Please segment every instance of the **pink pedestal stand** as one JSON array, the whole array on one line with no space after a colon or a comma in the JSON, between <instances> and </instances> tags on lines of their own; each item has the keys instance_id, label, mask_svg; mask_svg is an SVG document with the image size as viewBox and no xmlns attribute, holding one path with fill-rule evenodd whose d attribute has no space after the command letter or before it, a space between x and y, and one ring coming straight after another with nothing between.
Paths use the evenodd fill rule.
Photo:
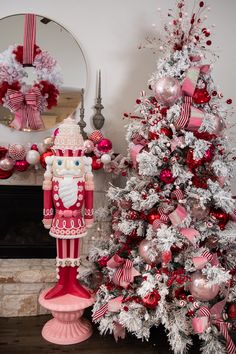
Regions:
<instances>
[{"instance_id":1,"label":"pink pedestal stand","mask_svg":"<svg viewBox=\"0 0 236 354\"><path fill-rule=\"evenodd\" d=\"M47 293L49 289L42 291L39 297L39 303L45 308L51 311L54 318L48 321L44 326L42 330L42 334L43 338L50 342L57 344L65 345L74 344L81 342L89 338L92 334L92 326L90 322L82 317L85 308L91 306L94 302L94 298L92 297L89 299L85 299L68 294L60 297L48 300L44 299L45 294Z\"/></svg>"}]
</instances>

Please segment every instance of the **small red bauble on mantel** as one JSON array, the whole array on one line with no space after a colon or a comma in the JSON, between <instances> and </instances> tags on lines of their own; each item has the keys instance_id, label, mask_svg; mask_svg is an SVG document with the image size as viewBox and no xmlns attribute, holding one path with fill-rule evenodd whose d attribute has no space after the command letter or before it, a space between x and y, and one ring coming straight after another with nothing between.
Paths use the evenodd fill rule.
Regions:
<instances>
[{"instance_id":1,"label":"small red bauble on mantel","mask_svg":"<svg viewBox=\"0 0 236 354\"><path fill-rule=\"evenodd\" d=\"M98 170L102 168L103 166L103 164L99 158L98 159L95 155L93 156L92 157L92 170Z\"/></svg>"},{"instance_id":2,"label":"small red bauble on mantel","mask_svg":"<svg viewBox=\"0 0 236 354\"><path fill-rule=\"evenodd\" d=\"M103 139L99 141L97 145L97 149L102 153L107 153L111 151L112 149L112 142L108 139L103 138Z\"/></svg>"},{"instance_id":3,"label":"small red bauble on mantel","mask_svg":"<svg viewBox=\"0 0 236 354\"><path fill-rule=\"evenodd\" d=\"M46 160L45 162L46 157L54 155L53 154L53 153L51 149L48 150L42 154L41 153L40 159L40 163L43 168L46 169Z\"/></svg>"},{"instance_id":4,"label":"small red bauble on mantel","mask_svg":"<svg viewBox=\"0 0 236 354\"><path fill-rule=\"evenodd\" d=\"M23 172L27 170L29 166L29 163L24 159L25 160L20 160L15 162L15 167L14 165L15 170L17 170L19 172Z\"/></svg>"},{"instance_id":5,"label":"small red bauble on mantel","mask_svg":"<svg viewBox=\"0 0 236 354\"><path fill-rule=\"evenodd\" d=\"M9 171L4 171L0 169L0 179L7 179L11 177L13 173L14 169L8 170Z\"/></svg>"},{"instance_id":6,"label":"small red bauble on mantel","mask_svg":"<svg viewBox=\"0 0 236 354\"><path fill-rule=\"evenodd\" d=\"M211 97L206 89L206 88L201 89L197 88L196 88L194 92L193 98L193 102L197 104L204 104L209 102L211 98Z\"/></svg>"}]
</instances>

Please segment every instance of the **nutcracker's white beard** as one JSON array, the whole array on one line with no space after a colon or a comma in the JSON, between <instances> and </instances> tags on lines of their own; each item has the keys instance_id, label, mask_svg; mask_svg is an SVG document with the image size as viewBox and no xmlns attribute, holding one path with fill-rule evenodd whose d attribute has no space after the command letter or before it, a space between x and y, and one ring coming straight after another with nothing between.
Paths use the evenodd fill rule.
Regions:
<instances>
[{"instance_id":1,"label":"nutcracker's white beard","mask_svg":"<svg viewBox=\"0 0 236 354\"><path fill-rule=\"evenodd\" d=\"M64 177L59 180L59 189L58 194L63 204L66 208L68 208L76 203L78 196L78 188L77 179L75 179L72 177Z\"/></svg>"}]
</instances>

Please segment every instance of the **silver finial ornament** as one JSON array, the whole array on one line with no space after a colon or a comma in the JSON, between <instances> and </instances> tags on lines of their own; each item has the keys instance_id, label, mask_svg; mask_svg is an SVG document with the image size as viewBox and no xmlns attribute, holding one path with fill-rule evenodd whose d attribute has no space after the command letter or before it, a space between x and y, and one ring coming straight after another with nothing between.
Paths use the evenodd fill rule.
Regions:
<instances>
[{"instance_id":1,"label":"silver finial ornament","mask_svg":"<svg viewBox=\"0 0 236 354\"><path fill-rule=\"evenodd\" d=\"M98 130L99 130L103 127L105 119L101 112L104 107L101 102L102 101L101 94L101 70L99 70L99 74L98 89L98 94L95 106L94 105L96 112L93 117L93 121L94 127Z\"/></svg>"},{"instance_id":2,"label":"silver finial ornament","mask_svg":"<svg viewBox=\"0 0 236 354\"><path fill-rule=\"evenodd\" d=\"M87 125L84 120L84 110L85 112L84 107L84 89L81 89L81 98L80 115L80 122L79 120L78 124L80 127L81 134L83 137L85 141L87 138L87 134L84 130L84 129L86 126Z\"/></svg>"}]
</instances>

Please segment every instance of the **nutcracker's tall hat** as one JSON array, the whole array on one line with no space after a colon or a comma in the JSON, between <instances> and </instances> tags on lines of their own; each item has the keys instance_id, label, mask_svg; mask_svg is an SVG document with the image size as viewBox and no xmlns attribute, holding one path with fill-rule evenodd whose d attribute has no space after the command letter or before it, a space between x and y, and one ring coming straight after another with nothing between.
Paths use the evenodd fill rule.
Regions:
<instances>
[{"instance_id":1,"label":"nutcracker's tall hat","mask_svg":"<svg viewBox=\"0 0 236 354\"><path fill-rule=\"evenodd\" d=\"M52 149L54 153L55 156L72 157L83 156L83 147L84 143L83 138L80 132L80 127L76 124L75 120L70 117L69 117L65 119L64 119L63 123L59 126L58 134L56 135Z\"/></svg>"}]
</instances>

